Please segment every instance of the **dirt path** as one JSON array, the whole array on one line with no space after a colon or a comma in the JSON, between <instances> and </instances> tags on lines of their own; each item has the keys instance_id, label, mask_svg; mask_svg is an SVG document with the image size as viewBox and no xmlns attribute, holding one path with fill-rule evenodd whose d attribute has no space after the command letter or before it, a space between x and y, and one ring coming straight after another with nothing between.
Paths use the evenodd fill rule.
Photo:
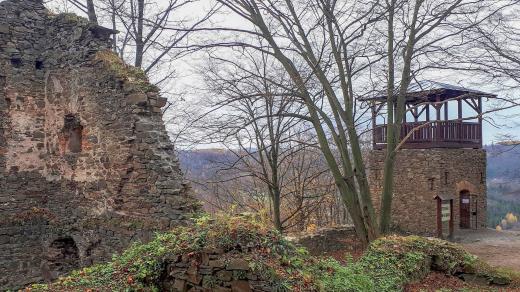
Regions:
<instances>
[{"instance_id":1,"label":"dirt path","mask_svg":"<svg viewBox=\"0 0 520 292\"><path fill-rule=\"evenodd\" d=\"M520 231L498 231L491 229L487 229L485 230L465 230L458 233L455 237L455 241L461 244L471 253L476 255L490 264L490 265L498 267L508 267L520 271Z\"/></svg>"}]
</instances>

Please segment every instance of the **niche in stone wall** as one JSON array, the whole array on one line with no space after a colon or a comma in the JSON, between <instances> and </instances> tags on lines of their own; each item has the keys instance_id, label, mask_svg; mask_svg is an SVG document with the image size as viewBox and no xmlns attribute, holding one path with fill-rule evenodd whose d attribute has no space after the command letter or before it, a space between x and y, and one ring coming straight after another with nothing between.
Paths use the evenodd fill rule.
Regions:
<instances>
[{"instance_id":1,"label":"niche in stone wall","mask_svg":"<svg viewBox=\"0 0 520 292\"><path fill-rule=\"evenodd\" d=\"M23 63L23 62L20 56L12 56L10 60L11 61L11 65L16 68L18 68L22 67Z\"/></svg>"},{"instance_id":2,"label":"niche in stone wall","mask_svg":"<svg viewBox=\"0 0 520 292\"><path fill-rule=\"evenodd\" d=\"M47 260L50 271L55 272L59 274L70 271L79 267L80 260L79 256L79 252L77 246L75 242L72 237L67 236L67 237L58 238L51 243L48 249L47 256Z\"/></svg>"},{"instance_id":3,"label":"niche in stone wall","mask_svg":"<svg viewBox=\"0 0 520 292\"><path fill-rule=\"evenodd\" d=\"M83 127L81 124L79 116L76 114L67 114L64 118L64 125L62 129L62 142L68 152L75 153L80 153L82 150L82 137Z\"/></svg>"},{"instance_id":4,"label":"niche in stone wall","mask_svg":"<svg viewBox=\"0 0 520 292\"><path fill-rule=\"evenodd\" d=\"M36 60L35 63L35 69L38 70L42 70L44 67L44 62L41 60Z\"/></svg>"}]
</instances>

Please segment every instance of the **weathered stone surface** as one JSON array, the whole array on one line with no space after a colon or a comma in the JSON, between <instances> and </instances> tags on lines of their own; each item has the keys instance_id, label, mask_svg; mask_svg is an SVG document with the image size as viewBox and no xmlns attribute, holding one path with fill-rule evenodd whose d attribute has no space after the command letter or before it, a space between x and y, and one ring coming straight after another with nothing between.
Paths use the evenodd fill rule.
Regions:
<instances>
[{"instance_id":1,"label":"weathered stone surface","mask_svg":"<svg viewBox=\"0 0 520 292\"><path fill-rule=\"evenodd\" d=\"M231 259L227 265L226 268L228 270L248 270L249 268L249 264L246 260L238 258L239 259Z\"/></svg>"},{"instance_id":2,"label":"weathered stone surface","mask_svg":"<svg viewBox=\"0 0 520 292\"><path fill-rule=\"evenodd\" d=\"M232 292L247 292L252 291L252 290L248 281L233 281L231 284L231 288Z\"/></svg>"},{"instance_id":3,"label":"weathered stone surface","mask_svg":"<svg viewBox=\"0 0 520 292\"><path fill-rule=\"evenodd\" d=\"M144 93L134 93L127 96L127 99L130 104L146 104L148 100L147 95Z\"/></svg>"},{"instance_id":4,"label":"weathered stone surface","mask_svg":"<svg viewBox=\"0 0 520 292\"><path fill-rule=\"evenodd\" d=\"M209 260L209 267L216 268L224 268L226 264L225 264L224 260Z\"/></svg>"},{"instance_id":5,"label":"weathered stone surface","mask_svg":"<svg viewBox=\"0 0 520 292\"><path fill-rule=\"evenodd\" d=\"M471 228L486 228L486 152L482 149L402 149L397 153L394 172L394 193L392 205L392 215L393 225L400 230L422 235L437 236L437 205L436 196L448 196L453 198L453 215L455 233L460 227L460 191L467 191L471 194L470 203L475 214L471 215ZM379 210L382 188L382 173L385 156L385 150L373 150L369 156L369 180L375 208Z\"/></svg>"},{"instance_id":6,"label":"weathered stone surface","mask_svg":"<svg viewBox=\"0 0 520 292\"><path fill-rule=\"evenodd\" d=\"M189 186L185 183L163 123L161 113L148 104L148 97L161 102L158 92L141 76L139 81L125 77L129 68L110 52L110 31L94 27L86 20L71 14L52 15L39 0L7 0L0 2L0 119L0 290L20 287L33 282L53 279L75 267L80 267L109 259L113 253L121 250L133 240L149 240L155 230L168 229L177 224L183 224L197 207L197 202L189 195Z\"/></svg>"},{"instance_id":7,"label":"weathered stone surface","mask_svg":"<svg viewBox=\"0 0 520 292\"><path fill-rule=\"evenodd\" d=\"M9 26L5 24L0 24L0 34L8 34L9 32Z\"/></svg>"},{"instance_id":8,"label":"weathered stone surface","mask_svg":"<svg viewBox=\"0 0 520 292\"><path fill-rule=\"evenodd\" d=\"M207 250L197 253L193 253L185 254L177 258L168 259L165 263L165 277L162 278L160 283L161 291L203 291L225 291L229 292L234 291L238 292L253 291L273 291L273 285L268 277L260 271L255 271L250 269L246 255L232 251L226 252L222 250ZM216 260L209 260L210 265L206 266L200 262L206 256L219 258ZM207 254L210 252L220 252L217 254ZM179 258L184 259L185 262L179 262Z\"/></svg>"}]
</instances>

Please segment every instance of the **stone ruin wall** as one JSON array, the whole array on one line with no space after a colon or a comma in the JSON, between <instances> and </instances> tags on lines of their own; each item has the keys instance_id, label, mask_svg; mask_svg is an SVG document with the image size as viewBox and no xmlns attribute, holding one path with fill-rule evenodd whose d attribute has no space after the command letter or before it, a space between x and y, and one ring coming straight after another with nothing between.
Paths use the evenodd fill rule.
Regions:
<instances>
[{"instance_id":1,"label":"stone ruin wall","mask_svg":"<svg viewBox=\"0 0 520 292\"><path fill-rule=\"evenodd\" d=\"M476 196L478 210L476 224L473 228L486 228L486 220L487 197L486 188L486 152L482 149L402 149L397 153L394 172L394 195L392 205L392 224L399 230L427 236L437 236L437 203L434 197L438 195L453 195L454 232L459 229L460 215L459 210L460 206L459 193L465 189ZM376 209L380 209L380 198L382 191L382 174L386 150L372 150L369 156L369 179L370 187Z\"/></svg>"},{"instance_id":2,"label":"stone ruin wall","mask_svg":"<svg viewBox=\"0 0 520 292\"><path fill-rule=\"evenodd\" d=\"M148 240L154 230L162 230L184 222L190 213L198 208L198 204L189 194L162 120L161 108L167 101L158 95L157 89L148 83L143 73L122 63L110 50L111 30L90 24L86 20L71 14L52 15L39 0L8 0L0 3L0 224L0 290L22 286L29 283L53 279L71 269L105 260L134 240Z\"/></svg>"}]
</instances>

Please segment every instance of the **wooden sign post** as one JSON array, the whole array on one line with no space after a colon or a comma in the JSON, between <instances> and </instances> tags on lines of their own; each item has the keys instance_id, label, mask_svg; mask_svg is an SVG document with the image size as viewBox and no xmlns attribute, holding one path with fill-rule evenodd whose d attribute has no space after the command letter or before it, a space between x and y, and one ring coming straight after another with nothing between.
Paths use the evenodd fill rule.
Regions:
<instances>
[{"instance_id":1,"label":"wooden sign post","mask_svg":"<svg viewBox=\"0 0 520 292\"><path fill-rule=\"evenodd\" d=\"M454 227L453 220L453 196L438 195L434 198L437 202L437 234L439 238L452 238L453 234L453 225Z\"/></svg>"}]
</instances>

